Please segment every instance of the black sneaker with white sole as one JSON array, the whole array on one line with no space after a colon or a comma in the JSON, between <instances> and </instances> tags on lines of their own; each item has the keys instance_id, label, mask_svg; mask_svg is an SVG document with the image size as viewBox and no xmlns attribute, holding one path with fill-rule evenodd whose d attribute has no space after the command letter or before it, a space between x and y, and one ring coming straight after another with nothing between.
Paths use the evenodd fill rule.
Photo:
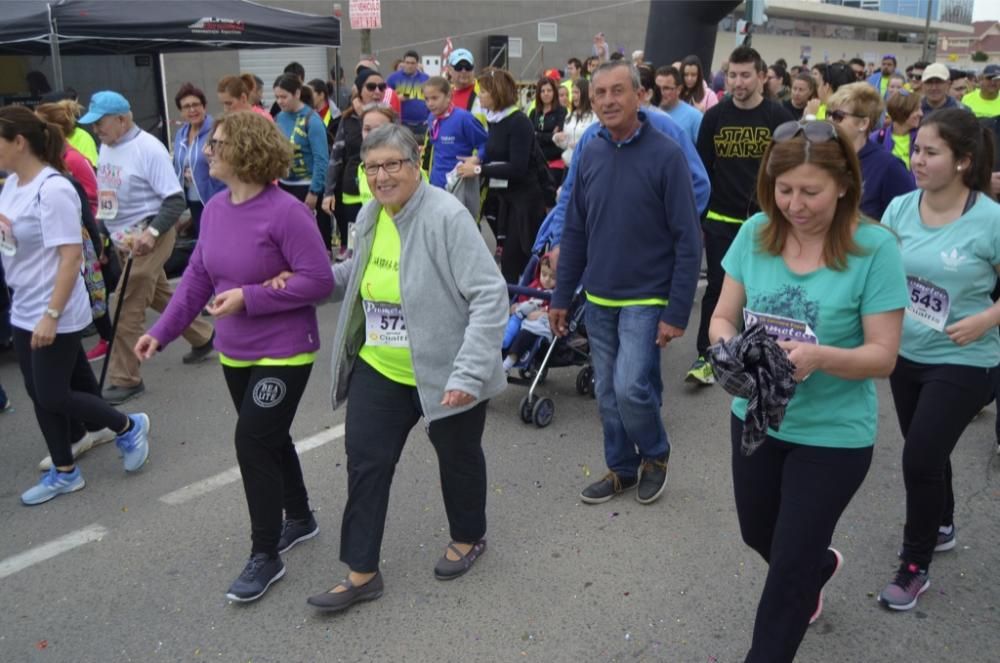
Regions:
<instances>
[{"instance_id":1,"label":"black sneaker with white sole","mask_svg":"<svg viewBox=\"0 0 1000 663\"><path fill-rule=\"evenodd\" d=\"M598 504L606 502L629 489L634 488L638 482L636 477L622 477L613 471L609 471L603 478L589 485L581 492L580 499L584 502L590 504Z\"/></svg>"},{"instance_id":2,"label":"black sneaker with white sole","mask_svg":"<svg viewBox=\"0 0 1000 663\"><path fill-rule=\"evenodd\" d=\"M660 460L643 460L640 466L636 500L642 504L650 504L657 500L663 493L667 484L668 469L667 464L667 458Z\"/></svg>"},{"instance_id":3,"label":"black sneaker with white sole","mask_svg":"<svg viewBox=\"0 0 1000 663\"><path fill-rule=\"evenodd\" d=\"M319 532L318 524L311 513L308 519L291 519L287 518L283 521L281 534L278 545L278 550L279 554L285 553L298 543L315 537Z\"/></svg>"},{"instance_id":4,"label":"black sneaker with white sole","mask_svg":"<svg viewBox=\"0 0 1000 663\"><path fill-rule=\"evenodd\" d=\"M281 579L285 573L285 567L279 555L272 557L265 553L254 553L250 557L239 577L233 582L226 595L228 599L239 602L249 602L259 599L273 583Z\"/></svg>"}]
</instances>

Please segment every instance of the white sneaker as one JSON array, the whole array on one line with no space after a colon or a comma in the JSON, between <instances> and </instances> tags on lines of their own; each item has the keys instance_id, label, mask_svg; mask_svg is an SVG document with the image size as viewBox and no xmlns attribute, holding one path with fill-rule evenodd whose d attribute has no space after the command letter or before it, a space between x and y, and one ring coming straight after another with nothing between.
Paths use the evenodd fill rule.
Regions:
<instances>
[{"instance_id":1,"label":"white sneaker","mask_svg":"<svg viewBox=\"0 0 1000 663\"><path fill-rule=\"evenodd\" d=\"M111 429L105 428L100 430L91 432L87 432L78 440L72 444L71 451L74 460L94 447L110 442L116 439L116 434ZM39 471L48 471L52 465L51 456L46 456L38 465Z\"/></svg>"}]
</instances>

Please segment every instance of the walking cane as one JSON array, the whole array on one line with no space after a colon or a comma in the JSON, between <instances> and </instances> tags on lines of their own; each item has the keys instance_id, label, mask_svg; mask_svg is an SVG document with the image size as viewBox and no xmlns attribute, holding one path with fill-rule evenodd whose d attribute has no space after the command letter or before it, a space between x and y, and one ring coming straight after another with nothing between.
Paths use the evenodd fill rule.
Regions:
<instances>
[{"instance_id":1,"label":"walking cane","mask_svg":"<svg viewBox=\"0 0 1000 663\"><path fill-rule=\"evenodd\" d=\"M103 389L116 336L118 324L130 273L133 262L133 255L131 250L128 255L121 279L118 297L115 308L115 314L112 323L111 337L108 344L99 382L99 393L103 393Z\"/></svg>"}]
</instances>

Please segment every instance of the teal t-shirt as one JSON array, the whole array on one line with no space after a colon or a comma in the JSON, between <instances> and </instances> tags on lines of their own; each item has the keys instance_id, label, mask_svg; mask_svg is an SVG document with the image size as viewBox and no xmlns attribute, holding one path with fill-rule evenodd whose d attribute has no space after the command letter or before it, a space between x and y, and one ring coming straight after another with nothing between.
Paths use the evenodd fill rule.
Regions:
<instances>
[{"instance_id":1,"label":"teal t-shirt","mask_svg":"<svg viewBox=\"0 0 1000 663\"><path fill-rule=\"evenodd\" d=\"M904 321L900 355L912 361L934 365L949 364L991 368L1000 363L1000 337L994 328L975 341L964 346L955 345L944 331L931 327L927 315L921 316L918 308L922 303L932 313L942 308L942 297L935 295L938 291L916 283L916 278L947 292L947 319L941 318L945 327L967 317L981 312L993 305L990 295L997 280L996 265L1000 264L1000 205L980 193L971 209L952 223L939 227L924 225L919 210L921 191L917 190L898 197L891 202L881 222L895 231L900 239L912 302Z\"/></svg>"},{"instance_id":2,"label":"teal t-shirt","mask_svg":"<svg viewBox=\"0 0 1000 663\"><path fill-rule=\"evenodd\" d=\"M722 263L727 274L746 289L745 315L776 316L794 321L790 327L808 330L820 344L842 348L856 348L864 343L862 316L903 309L909 301L902 260L895 236L877 224L861 223L855 234L855 241L864 253L849 256L845 271L822 268L806 274L797 274L789 269L781 256L773 256L758 246L757 235L769 221L765 213L757 213L743 225ZM847 380L818 371L798 385L778 432L770 428L768 434L783 441L812 446L844 448L861 448L873 445L876 436L878 404L874 380ZM742 420L746 417L746 399L734 398L732 413Z\"/></svg>"}]
</instances>

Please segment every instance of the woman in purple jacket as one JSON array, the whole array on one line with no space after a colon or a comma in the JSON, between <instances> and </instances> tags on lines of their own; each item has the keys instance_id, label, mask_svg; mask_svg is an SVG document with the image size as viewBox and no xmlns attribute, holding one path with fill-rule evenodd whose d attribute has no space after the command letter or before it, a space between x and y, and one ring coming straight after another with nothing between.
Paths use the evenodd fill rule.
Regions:
<instances>
[{"instance_id":1,"label":"woman in purple jacket","mask_svg":"<svg viewBox=\"0 0 1000 663\"><path fill-rule=\"evenodd\" d=\"M257 599L286 572L279 554L319 532L312 515L299 461L289 431L320 345L315 305L333 291L333 276L313 215L302 202L272 184L289 170L292 155L288 141L273 123L252 112L237 112L219 119L205 148L211 175L228 187L205 205L200 238L178 289L165 312L149 332L138 340L134 352L144 361L179 336L215 295L208 311L217 318L215 344L238 416L235 434L236 451L250 513L252 550L248 563L227 592L228 599L244 602ZM283 271L295 272L282 290L263 288L263 281Z\"/></svg>"}]
</instances>

